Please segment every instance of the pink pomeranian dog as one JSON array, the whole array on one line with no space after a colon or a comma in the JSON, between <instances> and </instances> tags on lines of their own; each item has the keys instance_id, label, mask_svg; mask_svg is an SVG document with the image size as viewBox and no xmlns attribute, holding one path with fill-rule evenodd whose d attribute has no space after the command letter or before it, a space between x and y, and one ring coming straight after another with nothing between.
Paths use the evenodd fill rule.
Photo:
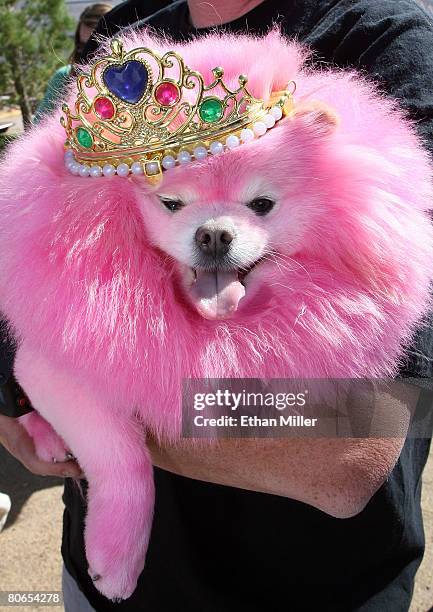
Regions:
<instances>
[{"instance_id":1,"label":"pink pomeranian dog","mask_svg":"<svg viewBox=\"0 0 433 612\"><path fill-rule=\"evenodd\" d=\"M213 67L223 65L225 83L235 88L240 74L247 74L250 94L264 100L293 80L297 83L294 111L262 136L227 151L166 170L160 184L152 184L143 176L85 177L72 175L63 164L65 133L56 115L12 145L0 169L0 305L18 342L15 373L37 411L23 418L40 458L63 460L68 450L76 456L89 482L85 540L90 576L97 576L96 587L109 598L126 598L132 594L144 563L152 522L154 491L151 460L146 445L146 430L160 441L175 441L180 435L181 382L188 377L379 377L395 375L406 346L428 307L433 255L433 231L427 211L433 201L432 167L413 127L398 108L356 73L305 68L306 50L273 32L262 38L216 34L183 45L136 32L122 42L126 50L147 46L161 55L172 49L211 83Z\"/></svg>"}]
</instances>

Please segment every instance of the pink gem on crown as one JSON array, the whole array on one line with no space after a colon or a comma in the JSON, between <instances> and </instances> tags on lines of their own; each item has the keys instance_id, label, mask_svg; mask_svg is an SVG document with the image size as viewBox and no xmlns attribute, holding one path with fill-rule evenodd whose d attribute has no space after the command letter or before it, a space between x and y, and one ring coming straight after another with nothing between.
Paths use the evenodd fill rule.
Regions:
<instances>
[{"instance_id":1,"label":"pink gem on crown","mask_svg":"<svg viewBox=\"0 0 433 612\"><path fill-rule=\"evenodd\" d=\"M162 81L157 87L154 94L157 101L160 105L165 107L169 107L177 103L180 98L180 92L178 87L174 83L167 81Z\"/></svg>"},{"instance_id":2,"label":"pink gem on crown","mask_svg":"<svg viewBox=\"0 0 433 612\"><path fill-rule=\"evenodd\" d=\"M94 108L95 112L100 118L108 120L113 118L115 114L115 108L113 102L109 98L105 97L98 97L94 102Z\"/></svg>"}]
</instances>

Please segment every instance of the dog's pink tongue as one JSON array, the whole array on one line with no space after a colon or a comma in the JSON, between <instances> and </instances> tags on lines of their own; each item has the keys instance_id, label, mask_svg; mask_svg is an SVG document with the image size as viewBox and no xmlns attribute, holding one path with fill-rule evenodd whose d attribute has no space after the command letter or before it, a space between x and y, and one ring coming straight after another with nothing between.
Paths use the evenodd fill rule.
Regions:
<instances>
[{"instance_id":1,"label":"dog's pink tongue","mask_svg":"<svg viewBox=\"0 0 433 612\"><path fill-rule=\"evenodd\" d=\"M192 299L197 309L204 318L212 319L226 318L236 311L240 301L245 296L245 289L238 279L238 275L237 271L214 271L210 272L197 269L196 272L197 277L192 289Z\"/></svg>"}]
</instances>

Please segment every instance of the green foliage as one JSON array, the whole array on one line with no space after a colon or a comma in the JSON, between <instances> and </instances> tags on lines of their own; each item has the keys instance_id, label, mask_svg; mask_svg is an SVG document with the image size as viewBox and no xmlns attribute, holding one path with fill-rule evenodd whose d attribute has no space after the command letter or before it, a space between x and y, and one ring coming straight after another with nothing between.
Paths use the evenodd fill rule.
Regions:
<instances>
[{"instance_id":1,"label":"green foliage","mask_svg":"<svg viewBox=\"0 0 433 612\"><path fill-rule=\"evenodd\" d=\"M55 69L64 63L72 48L71 33L74 28L74 22L68 14L63 0L0 0L0 95L11 95L11 101L21 107L24 123L29 123L37 102L42 98L47 82Z\"/></svg>"},{"instance_id":2,"label":"green foliage","mask_svg":"<svg viewBox=\"0 0 433 612\"><path fill-rule=\"evenodd\" d=\"M16 135L12 135L0 134L0 157L4 151L4 149L18 136Z\"/></svg>"}]
</instances>

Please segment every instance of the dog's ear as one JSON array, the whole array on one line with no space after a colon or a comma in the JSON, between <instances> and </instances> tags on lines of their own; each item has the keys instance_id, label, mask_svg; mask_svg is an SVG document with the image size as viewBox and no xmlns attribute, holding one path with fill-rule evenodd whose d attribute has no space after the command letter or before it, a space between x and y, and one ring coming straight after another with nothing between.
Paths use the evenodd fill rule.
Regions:
<instances>
[{"instance_id":1,"label":"dog's ear","mask_svg":"<svg viewBox=\"0 0 433 612\"><path fill-rule=\"evenodd\" d=\"M301 102L295 106L290 115L290 119L297 122L301 122L308 128L320 135L325 136L332 134L336 129L339 123L339 119L336 111L326 104L317 100Z\"/></svg>"}]
</instances>

